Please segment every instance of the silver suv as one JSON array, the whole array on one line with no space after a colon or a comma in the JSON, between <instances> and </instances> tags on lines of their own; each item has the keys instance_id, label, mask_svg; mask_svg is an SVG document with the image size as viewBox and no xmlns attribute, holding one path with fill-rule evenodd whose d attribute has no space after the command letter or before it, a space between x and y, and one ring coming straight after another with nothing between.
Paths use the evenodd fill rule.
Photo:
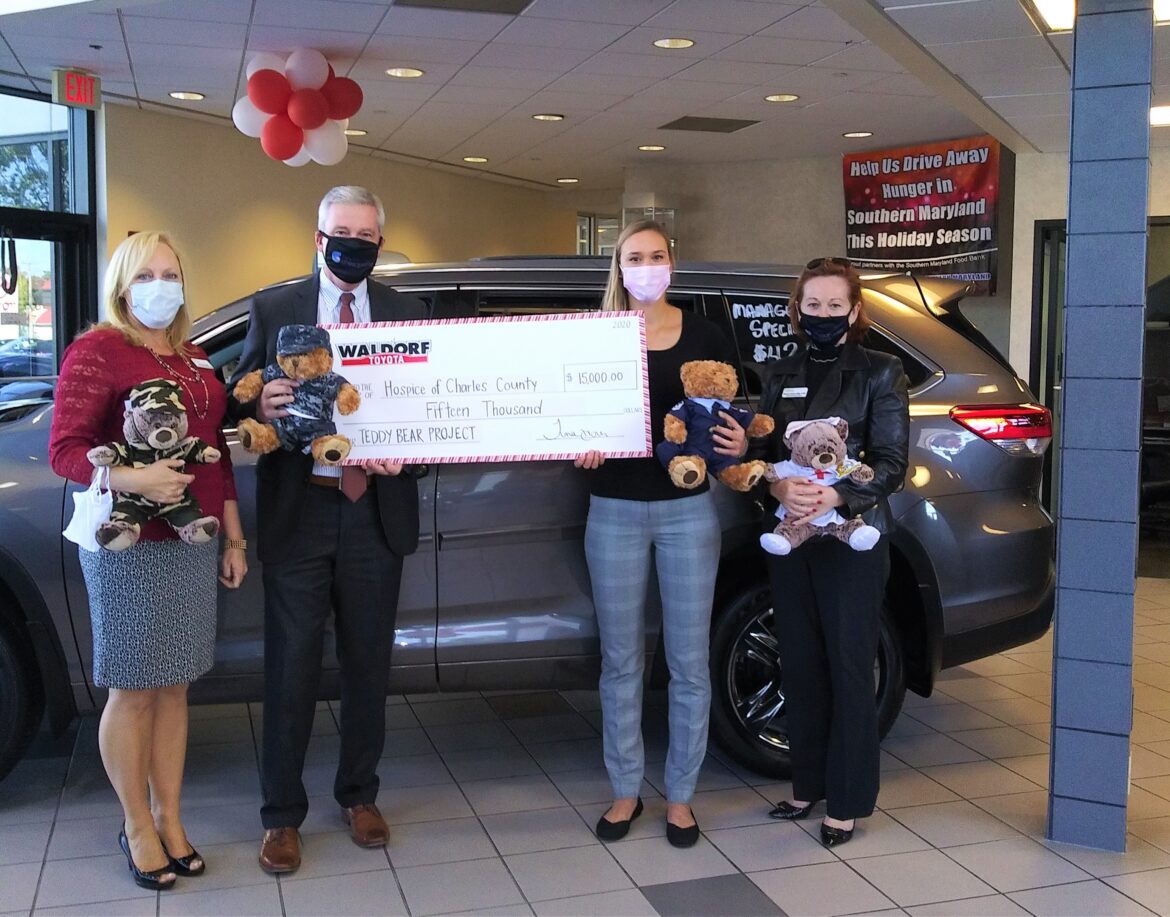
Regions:
<instances>
[{"instance_id":1,"label":"silver suv","mask_svg":"<svg viewBox=\"0 0 1170 917\"><path fill-rule=\"evenodd\" d=\"M911 382L911 432L907 486L890 500L899 525L891 537L892 564L875 667L875 689L883 735L898 715L906 689L929 695L939 670L1003 650L1042 635L1051 621L1054 588L1053 523L1038 501L1043 455L1050 436L1050 417L1000 355L956 308L967 286L948 281L886 276L865 279L865 296L874 325L867 345L899 356ZM390 691L413 692L594 687L599 667L596 624L582 542L587 504L587 477L566 462L435 465L419 483L422 533L419 549L405 564ZM17 762L45 713L56 728L102 705L102 691L91 684L91 636L86 597L75 548L60 537L72 487L53 475L46 460L52 398L22 391L20 399L0 407L0 778ZM764 775L785 776L789 765L782 676L762 555L757 542L764 509L749 498L715 487L724 534L712 632L713 736L735 758ZM599 305L608 265L603 260L566 257L380 267L374 278L425 300L434 319L592 310ZM670 301L720 322L739 350L745 398L758 394L761 364L796 348L783 310L796 273L791 268L737 264L682 264L675 275ZM192 687L193 703L258 700L262 685L262 584L254 573L239 592L221 591L216 667ZM238 360L248 319L246 298L198 319L193 335L225 378ZM255 531L253 462L229 429L246 531ZM650 608L645 639L649 678L660 685L666 679L658 608ZM328 645L323 697L336 697L336 662Z\"/></svg>"}]
</instances>

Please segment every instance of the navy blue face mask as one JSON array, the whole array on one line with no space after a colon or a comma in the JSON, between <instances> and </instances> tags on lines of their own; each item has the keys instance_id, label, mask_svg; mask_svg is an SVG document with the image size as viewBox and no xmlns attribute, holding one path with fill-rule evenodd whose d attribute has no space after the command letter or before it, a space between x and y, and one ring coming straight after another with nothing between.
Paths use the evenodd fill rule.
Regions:
<instances>
[{"instance_id":1,"label":"navy blue face mask","mask_svg":"<svg viewBox=\"0 0 1170 917\"><path fill-rule=\"evenodd\" d=\"M321 233L327 240L325 252L325 262L330 271L340 280L346 283L358 283L368 277L376 264L381 240L377 243L354 237L331 236Z\"/></svg>"},{"instance_id":2,"label":"navy blue face mask","mask_svg":"<svg viewBox=\"0 0 1170 917\"><path fill-rule=\"evenodd\" d=\"M836 348L842 336L846 334L850 326L849 315L835 316L817 316L801 313L799 317L799 326L809 340L813 348L820 350L832 350Z\"/></svg>"}]
</instances>

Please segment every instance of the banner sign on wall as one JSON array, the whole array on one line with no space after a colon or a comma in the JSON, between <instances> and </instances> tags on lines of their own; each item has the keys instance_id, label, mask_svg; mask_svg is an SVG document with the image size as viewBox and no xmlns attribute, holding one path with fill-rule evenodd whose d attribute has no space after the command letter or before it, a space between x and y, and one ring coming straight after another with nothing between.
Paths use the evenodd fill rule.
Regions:
<instances>
[{"instance_id":1,"label":"banner sign on wall","mask_svg":"<svg viewBox=\"0 0 1170 917\"><path fill-rule=\"evenodd\" d=\"M990 295L995 293L998 246L997 223L999 168L999 142L987 135L845 156L843 162L848 257L861 269L903 272L964 280L976 283L976 293Z\"/></svg>"}]
</instances>

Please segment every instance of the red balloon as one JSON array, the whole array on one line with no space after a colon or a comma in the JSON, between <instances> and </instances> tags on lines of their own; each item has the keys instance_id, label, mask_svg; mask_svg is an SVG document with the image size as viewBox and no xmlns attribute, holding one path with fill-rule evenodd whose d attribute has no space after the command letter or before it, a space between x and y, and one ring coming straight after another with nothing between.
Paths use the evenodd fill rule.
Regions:
<instances>
[{"instance_id":1,"label":"red balloon","mask_svg":"<svg viewBox=\"0 0 1170 917\"><path fill-rule=\"evenodd\" d=\"M344 77L335 77L328 80L320 90L328 104L328 118L332 120L342 120L352 117L360 108L364 99L362 89L354 80Z\"/></svg>"},{"instance_id":2,"label":"red balloon","mask_svg":"<svg viewBox=\"0 0 1170 917\"><path fill-rule=\"evenodd\" d=\"M324 95L319 90L304 88L292 92L289 98L287 106L287 114L293 124L305 130L311 130L319 127L324 124L327 119L329 107Z\"/></svg>"},{"instance_id":3,"label":"red balloon","mask_svg":"<svg viewBox=\"0 0 1170 917\"><path fill-rule=\"evenodd\" d=\"M254 106L261 111L273 115L283 113L286 108L292 89L284 74L270 69L261 69L252 74L247 83L247 94Z\"/></svg>"},{"instance_id":4,"label":"red balloon","mask_svg":"<svg viewBox=\"0 0 1170 917\"><path fill-rule=\"evenodd\" d=\"M328 72L327 81L335 78L336 75L333 67L331 63L328 66Z\"/></svg>"},{"instance_id":5,"label":"red balloon","mask_svg":"<svg viewBox=\"0 0 1170 917\"><path fill-rule=\"evenodd\" d=\"M263 126L260 139L263 150L271 159L283 161L297 154L304 140L304 131L292 122L287 114L281 113L272 116Z\"/></svg>"}]
</instances>

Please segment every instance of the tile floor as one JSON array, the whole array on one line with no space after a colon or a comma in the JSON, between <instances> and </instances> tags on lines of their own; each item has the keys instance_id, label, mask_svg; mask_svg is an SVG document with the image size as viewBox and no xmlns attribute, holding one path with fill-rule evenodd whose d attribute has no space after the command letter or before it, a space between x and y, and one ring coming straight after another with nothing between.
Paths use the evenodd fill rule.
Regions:
<instances>
[{"instance_id":1,"label":"tile floor","mask_svg":"<svg viewBox=\"0 0 1170 917\"><path fill-rule=\"evenodd\" d=\"M769 804L790 789L745 771L712 750L694 804L704 835L695 849L678 852L664 838L661 778L665 732L662 695L651 698L647 716L646 812L623 842L601 845L590 831L610 796L601 761L596 694L588 692L393 697L385 707L389 732L379 803L393 830L386 851L362 851L349 842L329 794L338 741L333 709L321 704L305 775L313 803L304 831L304 866L294 875L277 881L257 868L259 790L255 742L262 713L254 704L194 709L185 804L187 830L209 862L208 874L158 896L134 887L115 843L119 809L97 759L95 721L85 721L62 740L43 739L0 789L0 913L153 915L312 914L763 915L837 915L1170 914L1170 581L1142 579L1136 603L1135 701L1129 846L1124 856L1056 844L1044 840L1050 688L1050 638L947 672L930 700L908 694L904 711L884 745L880 808L849 844L830 852L816 841L817 819L789 825L767 819Z\"/></svg>"}]
</instances>

